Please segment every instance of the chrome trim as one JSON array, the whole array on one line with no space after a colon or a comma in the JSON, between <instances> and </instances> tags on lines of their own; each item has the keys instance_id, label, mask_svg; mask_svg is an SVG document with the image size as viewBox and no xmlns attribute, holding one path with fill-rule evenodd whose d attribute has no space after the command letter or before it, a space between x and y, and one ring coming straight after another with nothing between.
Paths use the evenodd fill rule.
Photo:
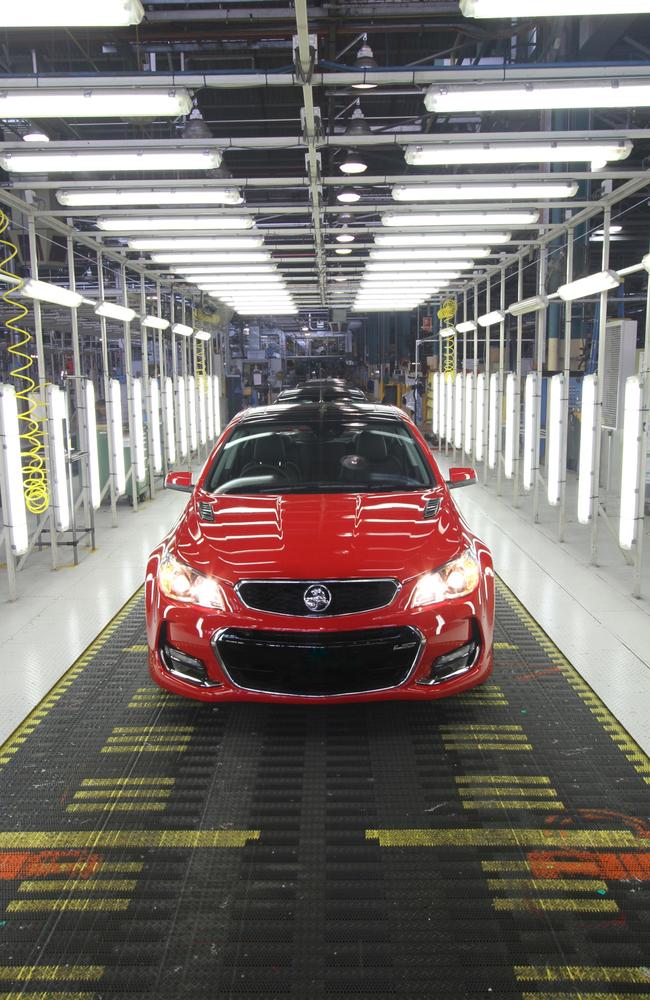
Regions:
<instances>
[{"instance_id":1,"label":"chrome trim","mask_svg":"<svg viewBox=\"0 0 650 1000\"><path fill-rule=\"evenodd\" d=\"M395 578L352 578L303 580L295 579L254 579L246 578L237 582L234 587L235 592L244 607L254 611L286 618L310 618L319 619L339 617L350 617L355 615L372 613L388 607L395 601L403 586L401 582ZM248 604L241 595L239 588L247 584L264 585L290 584L301 585L307 587L314 585L325 585L344 583L389 583L394 584L396 588L390 600L383 604L372 608L354 612L343 612L339 614L330 613L300 614L288 614L281 612L270 611Z\"/></svg>"},{"instance_id":2,"label":"chrome trim","mask_svg":"<svg viewBox=\"0 0 650 1000\"><path fill-rule=\"evenodd\" d=\"M418 686L429 687L438 686L465 674L474 668L478 660L481 653L481 646L479 642L476 642L476 648L474 656L471 663L442 678L424 679L418 682Z\"/></svg>"},{"instance_id":3,"label":"chrome trim","mask_svg":"<svg viewBox=\"0 0 650 1000\"><path fill-rule=\"evenodd\" d=\"M217 643L223 634L240 626L232 625L216 631L211 638L210 643L217 663L229 682L235 689L251 693L267 695L271 697L296 698L305 698L316 701L322 700L326 698L343 698L357 695L381 693L391 691L396 691L408 684L416 670L426 644L426 637L419 629L412 625L404 626L413 630L420 638L419 645L414 657L412 664L403 680L396 685L378 689L366 689L359 691L350 691L338 694L322 695L297 694L244 687L240 686L232 679L219 654L217 647Z\"/></svg>"},{"instance_id":4,"label":"chrome trim","mask_svg":"<svg viewBox=\"0 0 650 1000\"><path fill-rule=\"evenodd\" d=\"M158 647L159 658L164 671L172 676L185 682L190 683L199 688L208 689L223 687L223 682L211 681L207 679L202 681L173 667L169 666L163 653L162 647Z\"/></svg>"}]
</instances>

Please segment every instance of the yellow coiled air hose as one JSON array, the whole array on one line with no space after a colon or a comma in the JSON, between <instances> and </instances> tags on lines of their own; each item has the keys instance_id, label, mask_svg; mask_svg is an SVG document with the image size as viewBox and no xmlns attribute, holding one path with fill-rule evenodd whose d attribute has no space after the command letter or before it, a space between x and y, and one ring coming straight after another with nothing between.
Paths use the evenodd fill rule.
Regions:
<instances>
[{"instance_id":1,"label":"yellow coiled air hose","mask_svg":"<svg viewBox=\"0 0 650 1000\"><path fill-rule=\"evenodd\" d=\"M453 380L456 373L456 335L445 338L443 342L443 372L445 376L445 381ZM453 323L456 316L457 307L456 300L449 299L444 301L438 313L438 317L441 322Z\"/></svg>"}]
</instances>

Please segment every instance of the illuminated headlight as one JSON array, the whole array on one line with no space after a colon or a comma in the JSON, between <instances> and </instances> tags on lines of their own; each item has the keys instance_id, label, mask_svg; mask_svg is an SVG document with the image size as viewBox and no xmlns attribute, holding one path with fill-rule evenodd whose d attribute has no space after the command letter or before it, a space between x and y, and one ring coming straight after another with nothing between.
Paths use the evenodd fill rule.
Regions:
<instances>
[{"instance_id":1,"label":"illuminated headlight","mask_svg":"<svg viewBox=\"0 0 650 1000\"><path fill-rule=\"evenodd\" d=\"M412 605L416 607L439 603L454 598L463 597L475 590L478 585L480 572L478 563L470 551L466 550L460 555L435 572L422 576L417 583L413 594Z\"/></svg>"},{"instance_id":2,"label":"illuminated headlight","mask_svg":"<svg viewBox=\"0 0 650 1000\"><path fill-rule=\"evenodd\" d=\"M219 585L215 580L200 573L189 566L177 560L169 554L165 554L159 567L158 576L159 585L164 594L173 599L185 603L198 605L203 607L223 609L224 605L222 594Z\"/></svg>"}]
</instances>

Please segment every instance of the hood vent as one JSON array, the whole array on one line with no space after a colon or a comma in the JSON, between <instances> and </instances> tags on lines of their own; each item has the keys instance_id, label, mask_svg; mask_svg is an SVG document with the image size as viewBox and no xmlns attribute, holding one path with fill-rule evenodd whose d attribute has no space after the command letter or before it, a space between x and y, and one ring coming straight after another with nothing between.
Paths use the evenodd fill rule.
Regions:
<instances>
[{"instance_id":1,"label":"hood vent","mask_svg":"<svg viewBox=\"0 0 650 1000\"><path fill-rule=\"evenodd\" d=\"M442 501L438 498L427 500L423 514L423 519L430 519L438 515Z\"/></svg>"},{"instance_id":2,"label":"hood vent","mask_svg":"<svg viewBox=\"0 0 650 1000\"><path fill-rule=\"evenodd\" d=\"M198 506L199 515L201 520L214 523L215 519L214 511L211 504L205 501L200 501L197 506Z\"/></svg>"}]
</instances>

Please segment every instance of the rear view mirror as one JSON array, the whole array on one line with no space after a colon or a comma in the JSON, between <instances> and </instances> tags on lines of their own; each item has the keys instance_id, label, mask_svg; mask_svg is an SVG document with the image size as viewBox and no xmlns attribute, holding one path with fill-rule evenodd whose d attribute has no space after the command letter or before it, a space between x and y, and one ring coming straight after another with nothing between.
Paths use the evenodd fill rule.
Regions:
<instances>
[{"instance_id":1,"label":"rear view mirror","mask_svg":"<svg viewBox=\"0 0 650 1000\"><path fill-rule=\"evenodd\" d=\"M477 480L475 469L459 467L449 469L449 478L446 482L447 487L451 490L475 484Z\"/></svg>"},{"instance_id":2,"label":"rear view mirror","mask_svg":"<svg viewBox=\"0 0 650 1000\"><path fill-rule=\"evenodd\" d=\"M186 493L192 493L194 489L192 482L192 472L169 472L165 478L164 484L164 488Z\"/></svg>"}]
</instances>

